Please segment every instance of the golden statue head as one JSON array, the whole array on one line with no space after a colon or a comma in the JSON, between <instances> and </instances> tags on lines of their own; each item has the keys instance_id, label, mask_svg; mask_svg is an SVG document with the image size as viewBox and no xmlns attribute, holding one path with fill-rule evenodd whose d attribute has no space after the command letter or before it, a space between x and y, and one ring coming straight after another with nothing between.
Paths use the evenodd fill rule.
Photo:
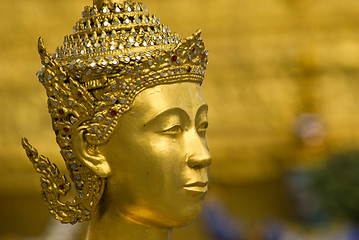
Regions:
<instances>
[{"instance_id":1,"label":"golden statue head","mask_svg":"<svg viewBox=\"0 0 359 240\"><path fill-rule=\"evenodd\" d=\"M205 134L207 126L207 106L202 97L200 88L208 61L208 53L205 49L199 31L184 39L164 25L141 4L128 1L117 2L103 1L94 1L93 7L85 7L80 20L76 23L73 34L65 37L64 43L52 56L48 53L40 37L38 47L43 66L37 74L47 93L48 99L48 106L57 140L77 193L72 202L63 203L60 198L70 192L71 184L47 158L41 155L23 138L23 145L29 158L38 172L42 174L41 180L42 194L52 215L63 223L75 223L79 221L89 220L94 213L101 214L109 209L114 214L120 214L133 221L156 227L168 228L187 224L197 217L201 209L203 198L207 190L208 176L208 167L211 161Z\"/></svg>"}]
</instances>

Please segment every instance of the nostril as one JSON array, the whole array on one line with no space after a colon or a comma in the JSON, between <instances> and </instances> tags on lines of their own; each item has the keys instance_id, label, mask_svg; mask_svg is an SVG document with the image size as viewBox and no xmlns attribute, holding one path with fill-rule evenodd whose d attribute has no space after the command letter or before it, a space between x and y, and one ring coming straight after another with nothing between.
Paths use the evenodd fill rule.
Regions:
<instances>
[{"instance_id":1,"label":"nostril","mask_svg":"<svg viewBox=\"0 0 359 240\"><path fill-rule=\"evenodd\" d=\"M204 168L210 165L211 163L211 158L200 158L192 157L188 159L187 163L188 167L195 169L199 169Z\"/></svg>"}]
</instances>

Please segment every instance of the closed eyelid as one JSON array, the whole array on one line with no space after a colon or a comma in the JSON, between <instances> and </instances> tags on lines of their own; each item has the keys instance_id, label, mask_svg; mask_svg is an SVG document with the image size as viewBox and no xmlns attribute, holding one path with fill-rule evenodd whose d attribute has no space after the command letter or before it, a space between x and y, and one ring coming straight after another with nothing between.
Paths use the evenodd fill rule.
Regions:
<instances>
[{"instance_id":1,"label":"closed eyelid","mask_svg":"<svg viewBox=\"0 0 359 240\"><path fill-rule=\"evenodd\" d=\"M201 124L197 127L203 129L207 129L209 124L208 125L208 121L205 121L201 122Z\"/></svg>"},{"instance_id":2,"label":"closed eyelid","mask_svg":"<svg viewBox=\"0 0 359 240\"><path fill-rule=\"evenodd\" d=\"M179 125L174 125L166 128L162 131L161 132L161 133L166 134L172 135L176 134L176 135L181 133L182 131L183 133L183 130L181 126Z\"/></svg>"}]
</instances>

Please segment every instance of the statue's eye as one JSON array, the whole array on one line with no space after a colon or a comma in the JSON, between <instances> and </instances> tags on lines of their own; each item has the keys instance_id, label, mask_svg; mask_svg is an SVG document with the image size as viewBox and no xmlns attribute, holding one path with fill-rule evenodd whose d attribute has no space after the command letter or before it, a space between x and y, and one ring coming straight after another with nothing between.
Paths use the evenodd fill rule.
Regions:
<instances>
[{"instance_id":1,"label":"statue's eye","mask_svg":"<svg viewBox=\"0 0 359 240\"><path fill-rule=\"evenodd\" d=\"M181 126L180 125L177 125L173 126L163 131L163 133L170 135L176 135L182 133L183 130Z\"/></svg>"},{"instance_id":2,"label":"statue's eye","mask_svg":"<svg viewBox=\"0 0 359 240\"><path fill-rule=\"evenodd\" d=\"M208 122L206 122L202 123L198 128L197 131L200 136L204 137L206 134L206 133L208 126Z\"/></svg>"}]
</instances>

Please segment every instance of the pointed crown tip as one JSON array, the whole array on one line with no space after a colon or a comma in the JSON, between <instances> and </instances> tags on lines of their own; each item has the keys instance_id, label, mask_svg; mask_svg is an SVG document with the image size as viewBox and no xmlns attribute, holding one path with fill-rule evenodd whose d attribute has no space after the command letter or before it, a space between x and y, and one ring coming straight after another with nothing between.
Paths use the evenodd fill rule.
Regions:
<instances>
[{"instance_id":1,"label":"pointed crown tip","mask_svg":"<svg viewBox=\"0 0 359 240\"><path fill-rule=\"evenodd\" d=\"M111 4L118 3L122 3L126 0L93 0L93 4L95 7L95 4L98 8L102 6L104 5L102 4Z\"/></svg>"}]
</instances>

